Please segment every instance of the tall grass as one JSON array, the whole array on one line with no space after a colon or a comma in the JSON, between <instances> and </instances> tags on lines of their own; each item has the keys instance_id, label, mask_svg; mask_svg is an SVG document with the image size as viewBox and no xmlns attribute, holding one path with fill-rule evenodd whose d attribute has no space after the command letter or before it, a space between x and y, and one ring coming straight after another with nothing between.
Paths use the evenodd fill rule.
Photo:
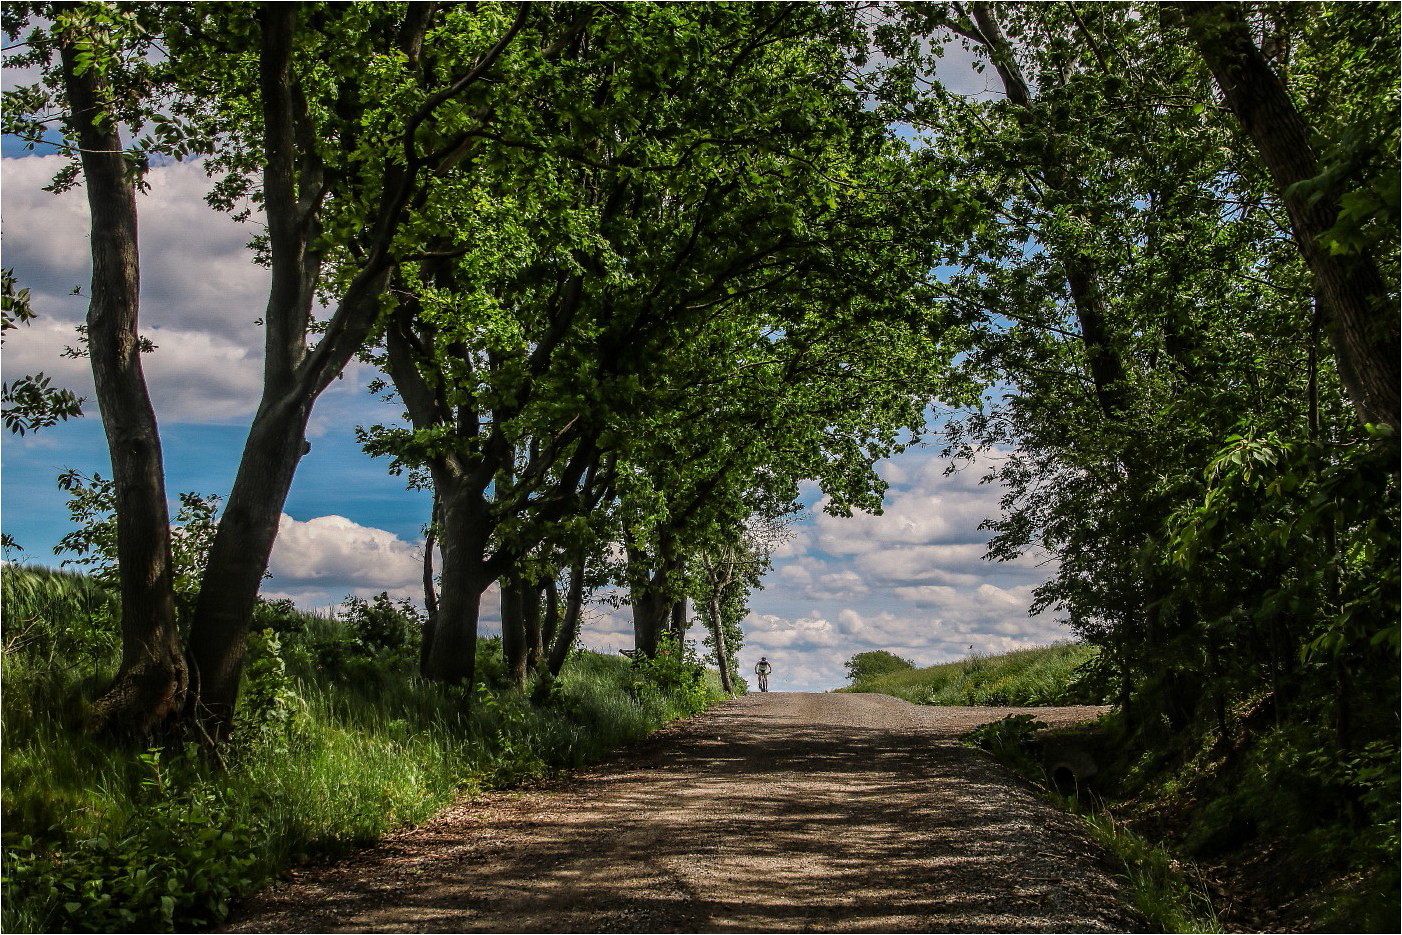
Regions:
<instances>
[{"instance_id":1,"label":"tall grass","mask_svg":"<svg viewBox=\"0 0 1402 935\"><path fill-rule=\"evenodd\" d=\"M963 660L920 669L903 670L860 680L842 691L889 694L918 704L939 705L1046 705L1103 703L1103 693L1093 685L1088 666L1098 655L1095 648L1083 643L1066 642L998 655L973 655Z\"/></svg>"},{"instance_id":2,"label":"tall grass","mask_svg":"<svg viewBox=\"0 0 1402 935\"><path fill-rule=\"evenodd\" d=\"M115 667L115 608L105 594L81 576L7 567L3 569L5 610L3 721L4 931L155 931L218 923L234 901L289 864L373 841L392 829L423 821L462 794L527 782L553 771L585 765L720 696L717 679L678 659L669 670L637 670L623 658L576 652L558 680L529 696L488 683L468 692L417 680L410 647L367 650L345 621L274 608L253 640L239 731L221 766L211 764L193 747L170 746L133 754L82 734L83 698L91 698ZM501 669L499 640L483 640L478 668L490 681Z\"/></svg>"}]
</instances>

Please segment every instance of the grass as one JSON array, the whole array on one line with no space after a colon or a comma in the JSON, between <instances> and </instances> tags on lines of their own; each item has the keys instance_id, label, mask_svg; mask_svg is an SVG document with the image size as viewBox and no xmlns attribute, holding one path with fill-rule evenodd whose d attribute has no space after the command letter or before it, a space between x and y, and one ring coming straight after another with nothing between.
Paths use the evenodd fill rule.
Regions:
<instances>
[{"instance_id":1,"label":"grass","mask_svg":"<svg viewBox=\"0 0 1402 935\"><path fill-rule=\"evenodd\" d=\"M393 829L423 821L463 794L515 785L592 762L619 746L639 740L669 720L697 712L720 695L716 675L677 657L640 671L623 658L577 651L557 681L529 695L500 687L500 641L483 640L478 665L486 683L470 694L415 678L412 646L367 647L346 621L272 608L252 642L239 731L222 769L213 768L192 746L125 752L80 733L84 697L91 698L114 668L116 644L112 602L80 576L5 567L3 571L6 620L3 716L4 898L0 926L4 931L170 931L219 923L233 902L290 864L372 842Z\"/></svg>"},{"instance_id":2,"label":"grass","mask_svg":"<svg viewBox=\"0 0 1402 935\"><path fill-rule=\"evenodd\" d=\"M964 736L965 742L983 749L1000 762L1040 788L1048 801L1083 818L1091 837L1122 864L1121 877L1128 885L1130 899L1155 932L1223 932L1206 887L1200 883L1193 864L1173 857L1165 847L1135 833L1125 822L1119 821L1089 787L1070 797L1060 792L1046 772L1046 750L1052 736L1075 737L1079 744L1095 735L1077 727L1050 731L1031 716L1023 713L981 727Z\"/></svg>"},{"instance_id":3,"label":"grass","mask_svg":"<svg viewBox=\"0 0 1402 935\"><path fill-rule=\"evenodd\" d=\"M1192 865L1172 857L1165 848L1138 835L1107 812L1081 814L1093 839L1120 860L1123 866L1123 878L1129 883L1131 898L1135 906L1156 931L1190 933L1214 933L1224 931L1213 907L1207 888L1195 881Z\"/></svg>"},{"instance_id":4,"label":"grass","mask_svg":"<svg viewBox=\"0 0 1402 935\"><path fill-rule=\"evenodd\" d=\"M859 681L841 691L888 694L919 704L940 705L977 705L1010 706L1103 703L1103 696L1089 684L1088 666L1097 656L1097 649L1083 643L1066 642L991 656L978 654L963 660L924 668L892 672Z\"/></svg>"}]
</instances>

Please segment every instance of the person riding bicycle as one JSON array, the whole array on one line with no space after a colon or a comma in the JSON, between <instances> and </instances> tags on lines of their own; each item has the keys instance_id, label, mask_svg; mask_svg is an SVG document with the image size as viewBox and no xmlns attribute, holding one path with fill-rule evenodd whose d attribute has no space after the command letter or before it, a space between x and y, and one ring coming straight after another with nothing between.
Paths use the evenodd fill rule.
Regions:
<instances>
[{"instance_id":1,"label":"person riding bicycle","mask_svg":"<svg viewBox=\"0 0 1402 935\"><path fill-rule=\"evenodd\" d=\"M759 687L761 692L768 692L768 679L769 675L772 671L772 666L763 655L760 660L755 666L754 671L758 677Z\"/></svg>"}]
</instances>

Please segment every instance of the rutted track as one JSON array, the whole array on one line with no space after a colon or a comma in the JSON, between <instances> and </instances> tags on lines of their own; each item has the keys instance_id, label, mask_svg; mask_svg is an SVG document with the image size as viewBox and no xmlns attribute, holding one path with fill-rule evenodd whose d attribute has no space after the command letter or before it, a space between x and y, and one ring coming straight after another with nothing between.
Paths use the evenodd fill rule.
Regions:
<instances>
[{"instance_id":1,"label":"rutted track","mask_svg":"<svg viewBox=\"0 0 1402 935\"><path fill-rule=\"evenodd\" d=\"M1077 820L1054 810L993 761L957 743L957 735L1013 709L925 708L880 695L773 693L747 696L665 730L636 749L570 779L525 792L495 794L453 807L426 825L334 865L303 870L262 894L228 930L243 932L551 932L870 931L874 932L1141 931L1144 923L1130 910L1103 854L1087 839ZM1035 709L1048 722L1085 719L1095 708Z\"/></svg>"}]
</instances>

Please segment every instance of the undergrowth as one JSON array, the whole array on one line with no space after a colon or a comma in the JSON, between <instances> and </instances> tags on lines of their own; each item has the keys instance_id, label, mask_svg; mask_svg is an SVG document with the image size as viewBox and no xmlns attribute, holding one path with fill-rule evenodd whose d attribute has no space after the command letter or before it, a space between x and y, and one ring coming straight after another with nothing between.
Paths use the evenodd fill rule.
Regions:
<instances>
[{"instance_id":1,"label":"undergrowth","mask_svg":"<svg viewBox=\"0 0 1402 935\"><path fill-rule=\"evenodd\" d=\"M1097 688L1086 664L1096 657L1096 650L1087 644L1067 642L997 655L975 654L964 660L924 668L894 671L859 679L843 691L889 694L918 704L941 705L985 705L998 706L1092 704L1105 702L1103 689Z\"/></svg>"},{"instance_id":2,"label":"undergrowth","mask_svg":"<svg viewBox=\"0 0 1402 935\"><path fill-rule=\"evenodd\" d=\"M284 603L259 607L236 734L218 769L192 746L156 748L134 754L97 741L79 731L84 707L116 669L115 604L83 576L8 567L3 569L5 628L3 716L4 931L166 931L218 924L233 902L288 865L372 842L394 828L421 822L462 794L520 784L589 762L721 697L716 678L675 647L649 667L632 667L625 658L575 652L558 679L530 695L505 688L498 639L482 640L477 667L483 678L470 694L415 677L413 609L381 599L350 602L340 618L303 614Z\"/></svg>"},{"instance_id":3,"label":"undergrowth","mask_svg":"<svg viewBox=\"0 0 1402 935\"><path fill-rule=\"evenodd\" d=\"M1135 744L1123 714L1117 711L1091 726L1048 730L1029 715L1012 716L973 731L965 738L1042 788L1054 802L1085 817L1090 834L1121 861L1136 904L1151 922L1166 931L1272 930L1394 932L1398 915L1398 781L1394 753L1379 748L1374 757L1322 766L1310 758L1320 739L1300 725L1280 725L1249 732L1240 724L1231 744L1195 731L1184 731L1177 742L1148 752ZM1067 761L1095 768L1070 784L1053 770Z\"/></svg>"},{"instance_id":4,"label":"undergrowth","mask_svg":"<svg viewBox=\"0 0 1402 935\"><path fill-rule=\"evenodd\" d=\"M1192 866L1173 858L1165 848L1146 839L1118 820L1088 788L1077 788L1068 796L1048 772L1048 757L1043 748L1042 733L1048 726L1023 713L986 724L965 735L965 742L982 749L1025 778L1042 788L1046 797L1061 808L1081 815L1092 838L1121 863L1121 876L1128 884L1132 904L1157 932L1222 932L1205 888L1196 882Z\"/></svg>"}]
</instances>

